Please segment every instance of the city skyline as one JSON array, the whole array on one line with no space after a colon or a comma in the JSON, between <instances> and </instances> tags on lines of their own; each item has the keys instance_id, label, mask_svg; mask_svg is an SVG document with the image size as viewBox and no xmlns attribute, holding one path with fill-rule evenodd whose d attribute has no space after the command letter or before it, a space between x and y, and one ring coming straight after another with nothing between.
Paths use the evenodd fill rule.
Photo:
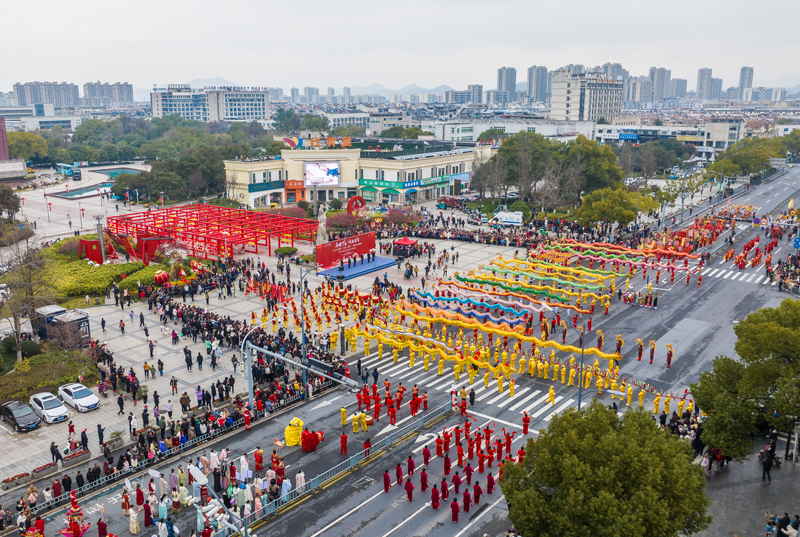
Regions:
<instances>
[{"instance_id":1,"label":"city skyline","mask_svg":"<svg viewBox=\"0 0 800 537\"><path fill-rule=\"evenodd\" d=\"M539 5L513 0L504 2L505 9L487 10L476 0L424 3L426 17L416 16L423 3L411 0L408 9L398 10L358 0L352 0L346 10L320 0L308 0L299 19L294 6L282 4L268 6L232 0L220 17L206 17L202 5L217 5L205 0L199 0L199 9L187 11L176 5L140 0L132 12L129 6L96 10L96 4L81 0L67 4L45 0L35 22L38 35L58 35L68 26L70 46L55 47L46 39L26 40L26 55L32 61L16 62L0 72L0 91L10 91L15 83L39 80L65 81L81 85L91 80L128 80L139 90L169 83L181 83L200 78L221 77L245 86L308 87L320 88L380 84L393 89L414 83L429 89L444 84L460 90L471 84L482 84L485 90L495 89L499 66L516 67L518 81L526 81L528 68L537 64L551 70L577 62L588 68L608 62L621 64L633 76L645 76L654 65L670 70L672 78L686 79L692 92L699 68L710 67L725 88L737 86L742 65L755 68L754 86L794 86L800 83L800 72L789 72L781 54L774 54L772 40L756 41L734 54L725 53L731 48L711 45L730 41L728 29L740 25L745 15L730 2L712 1L701 4L679 1L668 9L636 3L619 10L584 0L575 1L568 26L534 23L558 17L559 9L554 5ZM784 0L775 0L770 6L783 16L747 19L749 34L780 35L780 48L786 53L800 49L800 38L791 31L792 13L800 13L800 5ZM333 39L308 37L298 28L350 28L358 11L393 21L372 39L359 32L335 31ZM115 40L109 26L117 21L139 16L144 19L134 34ZM479 39L470 42L448 37L492 31L500 28L503 39L488 46ZM8 42L25 39L30 30L23 25L12 25L7 32ZM229 20L236 28L235 39L217 26L225 21L226 13L249 13ZM657 17L666 40L652 40L652 28L643 22ZM436 35L436 57L447 57L446 62L420 60L434 50L425 35ZM10 19L27 16L21 4L5 6ZM75 50L92 50L91 61L75 61ZM181 28L192 28L191 32L176 31L174 20L181 20ZM173 52L192 49L176 62ZM296 24L275 24L282 19ZM264 20L271 21L265 34ZM328 46L339 53L331 56Z\"/></svg>"}]
</instances>

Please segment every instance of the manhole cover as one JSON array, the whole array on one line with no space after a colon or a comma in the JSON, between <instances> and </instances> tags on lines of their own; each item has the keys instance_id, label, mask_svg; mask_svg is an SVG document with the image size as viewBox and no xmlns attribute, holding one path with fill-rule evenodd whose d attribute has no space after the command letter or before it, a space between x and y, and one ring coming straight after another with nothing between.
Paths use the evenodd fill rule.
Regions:
<instances>
[{"instance_id":1,"label":"manhole cover","mask_svg":"<svg viewBox=\"0 0 800 537\"><path fill-rule=\"evenodd\" d=\"M738 532L729 532L729 537L743 537L743 534L742 534Z\"/></svg>"}]
</instances>

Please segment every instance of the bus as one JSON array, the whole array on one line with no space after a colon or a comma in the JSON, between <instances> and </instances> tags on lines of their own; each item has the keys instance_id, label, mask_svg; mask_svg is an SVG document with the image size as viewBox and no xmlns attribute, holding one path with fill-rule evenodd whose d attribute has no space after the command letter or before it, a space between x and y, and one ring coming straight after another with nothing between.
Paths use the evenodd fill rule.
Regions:
<instances>
[{"instance_id":1,"label":"bus","mask_svg":"<svg viewBox=\"0 0 800 537\"><path fill-rule=\"evenodd\" d=\"M78 181L82 179L81 171L80 167L73 164L57 163L56 166L58 173L64 176L73 180Z\"/></svg>"}]
</instances>

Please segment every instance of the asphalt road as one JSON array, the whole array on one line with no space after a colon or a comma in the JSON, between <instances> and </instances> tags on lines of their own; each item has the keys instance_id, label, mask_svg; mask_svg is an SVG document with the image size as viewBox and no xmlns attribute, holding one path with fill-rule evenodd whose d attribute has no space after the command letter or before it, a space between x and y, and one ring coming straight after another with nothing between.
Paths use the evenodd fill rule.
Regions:
<instances>
[{"instance_id":1,"label":"asphalt road","mask_svg":"<svg viewBox=\"0 0 800 537\"><path fill-rule=\"evenodd\" d=\"M614 301L608 315L594 314L594 329L603 329L607 348L613 348L616 333L625 339L620 373L681 395L717 355L734 355L734 323L759 308L776 306L786 295L765 279L763 266L740 271L714 257L703 271L702 286L698 288L696 276L688 287L683 279L676 278L674 286L663 282L653 285L660 295L657 311ZM254 534L319 536L324 535L424 535L428 536L497 535L509 526L506 504L498 489L460 517L458 524L450 521L449 500L437 511L431 510L429 493L421 493L419 477L423 447L443 429L464 421L453 413L419 435L411 435L387 452L374 453L368 462L311 496L284 507L263 525L254 529ZM351 413L356 406L355 397L343 390L333 390L296 409L257 423L251 432L237 432L213 444L204 445L196 454L230 447L235 458L259 445L270 453L275 438L283 438L283 429L292 417L299 416L310 429L323 430L327 436L317 452L305 453L298 448L282 448L291 480L301 468L307 480L345 460L339 453L339 434L347 430L351 456L366 438L380 439L391 430L384 410L382 420L367 432L353 434L350 426L340 426L340 408L345 405ZM527 410L532 417L530 438L556 414L578 404L577 388L523 375L518 378L515 397L509 397L508 389L500 395L492 382L486 389L481 377L475 378L476 404L470 410L475 426L493 423L496 432L516 430L514 452L525 442L521 434L521 413ZM420 359L412 369L404 352L396 365L388 351L381 362L374 349L362 362L371 369L377 364L380 374L379 385L387 377L395 388L399 380L410 389L415 384L428 393L430 411L448 402L454 382L452 371L440 377L434 367L425 372ZM800 189L800 168L789 170L784 177L752 188L735 203L751 203L759 207L759 215L773 209L790 194ZM101 505L105 505L111 532L127 535L127 520L121 514L118 502L121 489L117 486L81 501L90 520L95 521ZM408 503L405 492L395 485L386 495L382 490L382 473L388 468L394 482L394 467L412 455L418 464L413 502ZM656 341L656 361L636 360L636 338ZM187 509L173 519L186 536L195 524L194 511ZM443 474L442 459L434 458L428 471L430 484L439 483ZM611 396L590 390L584 392L583 403L594 397L609 405ZM675 351L671 369L665 368L666 344L671 342ZM556 389L556 405L548 405L544 400L551 385ZM48 527L62 526L60 512L48 517ZM163 463L166 470L188 462L188 457ZM411 419L406 398L397 420ZM773 256L774 261L790 252L786 241ZM747 232L737 242L737 251L758 230ZM637 277L631 284L633 289L646 286L646 280ZM486 493L486 477L475 473ZM2 497L3 503L10 506L16 497ZM469 384L466 375L456 387ZM620 405L620 413L627 411L626 405ZM644 403L652 408L651 396ZM576 343L571 333L566 341ZM587 342L594 343L593 333Z\"/></svg>"}]
</instances>

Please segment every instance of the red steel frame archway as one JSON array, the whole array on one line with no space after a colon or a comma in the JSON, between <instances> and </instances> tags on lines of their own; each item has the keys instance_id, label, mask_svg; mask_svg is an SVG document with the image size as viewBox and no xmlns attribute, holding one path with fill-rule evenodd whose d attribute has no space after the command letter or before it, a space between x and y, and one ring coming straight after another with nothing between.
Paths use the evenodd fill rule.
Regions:
<instances>
[{"instance_id":1,"label":"red steel frame archway","mask_svg":"<svg viewBox=\"0 0 800 537\"><path fill-rule=\"evenodd\" d=\"M242 246L246 252L259 254L259 246L265 246L270 256L273 251L273 240L278 248L283 244L294 246L295 239L314 242L318 225L317 221L253 211L231 209L202 204L195 204L136 213L108 218L109 231L134 237L156 235L169 236L186 245L192 256L205 259L233 256L234 246Z\"/></svg>"}]
</instances>

